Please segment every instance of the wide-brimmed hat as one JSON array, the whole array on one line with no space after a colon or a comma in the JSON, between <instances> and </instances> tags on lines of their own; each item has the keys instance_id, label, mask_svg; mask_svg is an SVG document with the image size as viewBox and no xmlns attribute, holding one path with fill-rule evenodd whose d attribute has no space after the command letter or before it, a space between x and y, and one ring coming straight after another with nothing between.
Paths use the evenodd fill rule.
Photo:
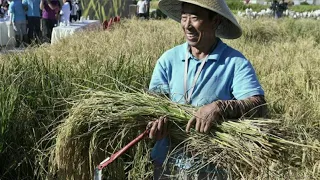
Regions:
<instances>
[{"instance_id":1,"label":"wide-brimmed hat","mask_svg":"<svg viewBox=\"0 0 320 180\"><path fill-rule=\"evenodd\" d=\"M234 39L238 38L242 35L242 31L240 26L227 5L224 0L161 0L159 3L159 7L161 11L169 17L176 21L180 22L181 16L182 2L190 3L217 13L221 15L223 17L221 22L217 29L216 30L216 36L221 38L228 39Z\"/></svg>"}]
</instances>

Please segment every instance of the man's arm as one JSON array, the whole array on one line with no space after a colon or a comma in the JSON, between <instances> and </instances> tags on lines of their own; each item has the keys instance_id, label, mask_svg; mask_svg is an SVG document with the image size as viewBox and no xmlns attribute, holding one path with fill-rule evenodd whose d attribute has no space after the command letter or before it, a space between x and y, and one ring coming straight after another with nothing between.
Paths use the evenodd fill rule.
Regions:
<instances>
[{"instance_id":1,"label":"man's arm","mask_svg":"<svg viewBox=\"0 0 320 180\"><path fill-rule=\"evenodd\" d=\"M267 109L266 102L263 95L254 96L241 100L224 100L226 101L219 100L201 107L196 113L193 118L190 119L186 127L186 131L189 132L192 126L195 126L195 130L202 133L207 133L215 123L216 124L222 122L226 119L237 119L243 117L263 117L267 115Z\"/></svg>"},{"instance_id":2,"label":"man's arm","mask_svg":"<svg viewBox=\"0 0 320 180\"><path fill-rule=\"evenodd\" d=\"M267 110L266 102L264 96L264 92L259 82L258 78L254 69L252 65L249 61L244 58L240 58L242 59L237 59L237 63L235 65L235 70L231 88L232 88L232 93L235 98L235 100L218 101L216 102L221 110L223 118L239 118L243 116L250 117L261 117L266 116Z\"/></svg>"},{"instance_id":3,"label":"man's arm","mask_svg":"<svg viewBox=\"0 0 320 180\"><path fill-rule=\"evenodd\" d=\"M187 125L186 130L188 132L192 126L195 126L196 131L201 132L207 133L213 125L220 122L225 119L234 119L242 117L262 117L267 115L267 109L266 102L264 98L264 92L258 80L254 70L250 62L244 58L236 58L235 61L235 67L234 74L232 79L231 92L235 98L235 100L219 100L207 105L202 106L196 113L193 118L190 119Z\"/></svg>"},{"instance_id":4,"label":"man's arm","mask_svg":"<svg viewBox=\"0 0 320 180\"><path fill-rule=\"evenodd\" d=\"M256 95L258 96L253 96L245 99L243 100L230 100L222 101L220 100L215 102L217 105L219 109L219 113L221 114L221 118L224 119L233 119L243 117L263 117L267 116L268 111L265 99L263 95Z\"/></svg>"},{"instance_id":5,"label":"man's arm","mask_svg":"<svg viewBox=\"0 0 320 180\"><path fill-rule=\"evenodd\" d=\"M146 0L145 3L145 8L144 12L147 12L148 6L148 4Z\"/></svg>"},{"instance_id":6,"label":"man's arm","mask_svg":"<svg viewBox=\"0 0 320 180\"><path fill-rule=\"evenodd\" d=\"M161 95L165 95L169 98L169 84L164 61L165 61L165 56L162 56L157 62L154 69L151 79L149 87L149 93L159 94ZM167 117L163 116L164 117L161 117L155 121L149 123L147 127L151 127L149 135L149 138L154 139L160 140L161 139L167 135L167 129L168 121Z\"/></svg>"},{"instance_id":7,"label":"man's arm","mask_svg":"<svg viewBox=\"0 0 320 180\"><path fill-rule=\"evenodd\" d=\"M44 8L44 1L46 0L41 0L40 3L40 9L43 10Z\"/></svg>"},{"instance_id":8,"label":"man's arm","mask_svg":"<svg viewBox=\"0 0 320 180\"><path fill-rule=\"evenodd\" d=\"M9 19L11 25L13 22L14 6L13 8L14 4L14 2L11 2L9 6L8 13L9 15L10 13L10 21Z\"/></svg>"},{"instance_id":9,"label":"man's arm","mask_svg":"<svg viewBox=\"0 0 320 180\"><path fill-rule=\"evenodd\" d=\"M169 83L166 71L166 68L163 62L163 60L161 57L157 62L153 71L149 86L149 91L154 92L152 93L163 94L168 95L170 91L169 88Z\"/></svg>"},{"instance_id":10,"label":"man's arm","mask_svg":"<svg viewBox=\"0 0 320 180\"><path fill-rule=\"evenodd\" d=\"M53 10L54 10L59 6L55 5L54 5L50 2L48 2L48 6Z\"/></svg>"},{"instance_id":11,"label":"man's arm","mask_svg":"<svg viewBox=\"0 0 320 180\"><path fill-rule=\"evenodd\" d=\"M45 3L47 3L48 7L53 10L55 10L58 6L57 5L53 5L51 2L51 0L41 0L40 4L40 8L41 10L45 9Z\"/></svg>"},{"instance_id":12,"label":"man's arm","mask_svg":"<svg viewBox=\"0 0 320 180\"><path fill-rule=\"evenodd\" d=\"M139 14L139 3L138 1L137 6L136 13Z\"/></svg>"},{"instance_id":13,"label":"man's arm","mask_svg":"<svg viewBox=\"0 0 320 180\"><path fill-rule=\"evenodd\" d=\"M10 13L10 20L9 21L11 26L13 23L13 13Z\"/></svg>"}]
</instances>

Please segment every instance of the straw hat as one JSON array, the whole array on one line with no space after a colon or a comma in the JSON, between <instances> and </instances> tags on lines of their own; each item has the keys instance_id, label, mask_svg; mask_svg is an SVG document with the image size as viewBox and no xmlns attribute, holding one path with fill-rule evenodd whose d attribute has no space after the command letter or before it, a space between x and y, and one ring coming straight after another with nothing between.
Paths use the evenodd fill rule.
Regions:
<instances>
[{"instance_id":1,"label":"straw hat","mask_svg":"<svg viewBox=\"0 0 320 180\"><path fill-rule=\"evenodd\" d=\"M221 38L228 39L234 39L238 38L242 35L242 31L240 26L230 10L225 2L225 0L161 0L159 3L159 7L161 11L169 17L176 21L180 23L181 13L182 5L181 7L182 2L190 3L220 14L223 18L221 23L217 29L216 32L216 36Z\"/></svg>"}]
</instances>

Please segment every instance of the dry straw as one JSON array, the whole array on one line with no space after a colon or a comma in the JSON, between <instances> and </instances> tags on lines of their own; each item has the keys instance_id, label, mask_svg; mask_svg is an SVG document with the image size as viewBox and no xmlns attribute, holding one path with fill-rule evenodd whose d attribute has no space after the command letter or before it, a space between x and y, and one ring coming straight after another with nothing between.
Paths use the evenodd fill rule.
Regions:
<instances>
[{"instance_id":1,"label":"dry straw","mask_svg":"<svg viewBox=\"0 0 320 180\"><path fill-rule=\"evenodd\" d=\"M96 91L90 90L75 99L68 118L57 129L54 135L56 139L56 146L52 149L50 161L50 175L59 177L59 179L90 179L93 175L94 168L101 161L122 147L145 129L147 122L166 114L171 121L170 136L175 145L173 152L179 151L179 149L187 147L190 152L194 152L192 157L203 159L200 163L189 169L190 174L207 164L212 163L218 167L227 170L229 177L239 177L250 174L265 173L265 177L272 171L264 171L274 162L287 163L286 152L290 147L303 146L284 139L279 136L288 136L288 132L284 133L278 128L280 121L262 119L234 121L227 121L217 126L207 135L202 135L195 132L188 134L184 133L185 124L191 117L195 109L189 106L175 104L165 98L142 92L135 91L131 93L106 89L102 91ZM151 164L148 158L151 145L150 141L145 141L133 149L105 170L107 177L111 179L125 179L125 174L131 179L146 179L152 177ZM318 148L305 146L309 148Z\"/></svg>"}]
</instances>

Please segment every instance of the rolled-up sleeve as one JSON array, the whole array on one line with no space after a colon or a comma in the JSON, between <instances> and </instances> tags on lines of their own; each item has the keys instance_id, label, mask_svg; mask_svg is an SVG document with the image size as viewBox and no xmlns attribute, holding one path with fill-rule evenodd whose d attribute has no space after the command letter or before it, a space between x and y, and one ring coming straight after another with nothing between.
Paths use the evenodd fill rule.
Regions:
<instances>
[{"instance_id":1,"label":"rolled-up sleeve","mask_svg":"<svg viewBox=\"0 0 320 180\"><path fill-rule=\"evenodd\" d=\"M232 93L235 98L239 100L241 100L252 96L259 95L264 95L264 92L258 80L257 76L253 67L251 63L247 60L243 58L238 58L237 61L235 69L233 81L232 86Z\"/></svg>"}]
</instances>

